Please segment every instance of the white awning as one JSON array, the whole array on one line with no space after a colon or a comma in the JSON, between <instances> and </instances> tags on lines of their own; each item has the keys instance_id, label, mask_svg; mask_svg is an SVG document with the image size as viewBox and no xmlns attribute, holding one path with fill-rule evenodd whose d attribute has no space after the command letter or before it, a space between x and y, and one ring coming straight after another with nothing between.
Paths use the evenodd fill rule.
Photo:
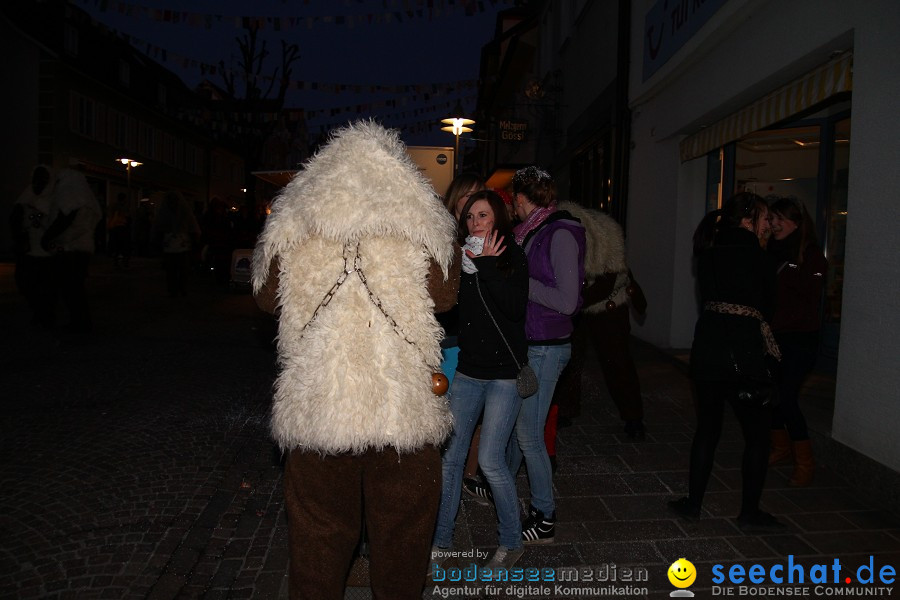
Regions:
<instances>
[{"instance_id":1,"label":"white awning","mask_svg":"<svg viewBox=\"0 0 900 600\"><path fill-rule=\"evenodd\" d=\"M847 52L710 126L684 139L680 144L680 153L682 162L703 156L712 150L787 118L821 102L834 95L852 89L852 52Z\"/></svg>"}]
</instances>

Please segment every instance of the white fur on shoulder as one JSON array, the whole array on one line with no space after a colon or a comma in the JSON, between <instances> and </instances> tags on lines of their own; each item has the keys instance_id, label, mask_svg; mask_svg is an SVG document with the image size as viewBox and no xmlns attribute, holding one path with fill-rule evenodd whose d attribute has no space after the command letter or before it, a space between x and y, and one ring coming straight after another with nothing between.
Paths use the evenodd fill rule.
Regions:
<instances>
[{"instance_id":1,"label":"white fur on shoulder","mask_svg":"<svg viewBox=\"0 0 900 600\"><path fill-rule=\"evenodd\" d=\"M602 212L586 208L572 202L562 202L558 204L558 209L567 211L580 220L586 231L585 275L588 280L605 273L627 273L628 269L626 265L624 236L621 226L610 216Z\"/></svg>"},{"instance_id":2,"label":"white fur on shoulder","mask_svg":"<svg viewBox=\"0 0 900 600\"><path fill-rule=\"evenodd\" d=\"M446 278L452 258L456 224L429 182L408 156L396 130L388 130L372 121L361 121L334 131L327 145L308 161L275 200L254 253L252 284L257 292L266 280L271 260L295 247L309 237L318 236L345 243L375 236L404 238L423 248L441 267Z\"/></svg>"}]
</instances>

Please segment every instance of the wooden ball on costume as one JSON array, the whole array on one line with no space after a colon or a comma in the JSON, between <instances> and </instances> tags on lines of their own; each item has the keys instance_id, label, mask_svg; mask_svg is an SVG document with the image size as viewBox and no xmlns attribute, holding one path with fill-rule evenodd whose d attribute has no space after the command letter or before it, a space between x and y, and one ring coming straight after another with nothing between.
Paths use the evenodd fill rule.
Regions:
<instances>
[{"instance_id":1,"label":"wooden ball on costume","mask_svg":"<svg viewBox=\"0 0 900 600\"><path fill-rule=\"evenodd\" d=\"M435 395L440 396L444 395L447 391L449 387L449 380L442 372L432 373L432 390Z\"/></svg>"}]
</instances>

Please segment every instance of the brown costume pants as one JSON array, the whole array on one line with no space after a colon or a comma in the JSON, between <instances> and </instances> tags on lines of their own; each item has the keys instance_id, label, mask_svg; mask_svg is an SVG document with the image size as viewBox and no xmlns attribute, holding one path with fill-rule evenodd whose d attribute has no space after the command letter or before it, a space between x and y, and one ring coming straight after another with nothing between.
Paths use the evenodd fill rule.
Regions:
<instances>
[{"instance_id":1,"label":"brown costume pants","mask_svg":"<svg viewBox=\"0 0 900 600\"><path fill-rule=\"evenodd\" d=\"M432 539L441 493L441 462L438 448L430 446L412 453L398 454L394 449L369 450L360 455L323 456L298 449L291 452L285 466L285 504L289 527L290 557L290 598L294 600L339 600L343 598L346 579L361 532L361 515L364 508L370 547L370 579L374 598L384 600L420 599L426 576Z\"/></svg>"},{"instance_id":2,"label":"brown costume pants","mask_svg":"<svg viewBox=\"0 0 900 600\"><path fill-rule=\"evenodd\" d=\"M622 305L611 311L598 313L581 313L572 336L572 356L557 385L553 401L559 403L559 416L574 417L580 414L582 375L587 345L591 344L596 351L607 387L623 421L643 419L643 409L638 374L628 346L631 329L628 305ZM589 378L594 378L592 372L587 372Z\"/></svg>"}]
</instances>

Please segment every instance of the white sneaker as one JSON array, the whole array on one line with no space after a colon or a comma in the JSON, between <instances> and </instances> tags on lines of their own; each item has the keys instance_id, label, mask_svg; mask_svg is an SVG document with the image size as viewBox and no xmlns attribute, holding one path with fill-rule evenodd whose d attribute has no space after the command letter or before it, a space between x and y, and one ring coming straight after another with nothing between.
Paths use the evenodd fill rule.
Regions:
<instances>
[{"instance_id":1,"label":"white sneaker","mask_svg":"<svg viewBox=\"0 0 900 600\"><path fill-rule=\"evenodd\" d=\"M495 569L502 568L507 570L511 569L524 553L524 547L520 547L516 549L510 549L501 545L497 549L491 559L486 563L484 568Z\"/></svg>"}]
</instances>

